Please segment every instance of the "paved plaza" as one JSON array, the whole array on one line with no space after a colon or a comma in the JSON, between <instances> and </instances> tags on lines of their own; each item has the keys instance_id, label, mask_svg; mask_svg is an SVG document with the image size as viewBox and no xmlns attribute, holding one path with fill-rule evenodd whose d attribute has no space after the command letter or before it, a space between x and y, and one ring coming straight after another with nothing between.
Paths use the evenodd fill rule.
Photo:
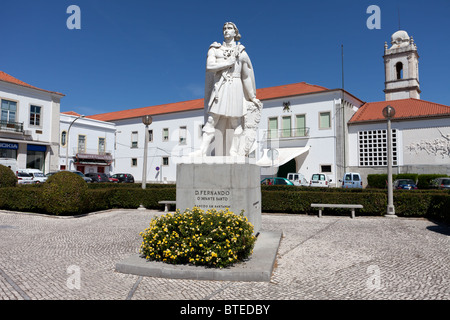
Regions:
<instances>
[{"instance_id":1,"label":"paved plaza","mask_svg":"<svg viewBox=\"0 0 450 320\"><path fill-rule=\"evenodd\" d=\"M0 300L28 299L33 300L159 300L246 300L379 300L402 299L450 300L450 228L424 219L402 218L328 216L273 214L262 214L262 229L283 232L272 277L269 282L254 282L179 280L122 274L114 270L118 261L138 252L141 241L139 233L147 227L152 217L163 212L150 210L111 210L80 217L52 217L35 214L0 211Z\"/></svg>"}]
</instances>

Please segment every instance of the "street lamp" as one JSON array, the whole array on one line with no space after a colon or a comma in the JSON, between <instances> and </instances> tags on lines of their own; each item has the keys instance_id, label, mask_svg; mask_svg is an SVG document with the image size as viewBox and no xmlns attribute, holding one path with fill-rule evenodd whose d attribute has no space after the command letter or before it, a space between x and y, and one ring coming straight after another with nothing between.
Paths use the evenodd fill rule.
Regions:
<instances>
[{"instance_id":1,"label":"street lamp","mask_svg":"<svg viewBox=\"0 0 450 320\"><path fill-rule=\"evenodd\" d=\"M70 167L68 161L68 156L69 144L70 130L73 124L78 120L85 117L83 116L85 115L79 115L77 118L72 121L68 128L66 138L66 160L65 167L66 165L66 170L70 170Z\"/></svg>"},{"instance_id":2,"label":"street lamp","mask_svg":"<svg viewBox=\"0 0 450 320\"><path fill-rule=\"evenodd\" d=\"M391 137L391 120L395 115L395 110L392 106L388 105L388 106L384 108L382 112L383 116L387 119L387 151L388 157L387 161L388 161L387 167L388 183L388 203L387 208L386 217L396 217L395 212L393 201L393 194L392 171L392 157L391 148L392 144Z\"/></svg>"},{"instance_id":3,"label":"street lamp","mask_svg":"<svg viewBox=\"0 0 450 320\"><path fill-rule=\"evenodd\" d=\"M148 115L142 117L142 121L145 126L145 133L144 154L143 163L142 184L142 189L146 189L147 175L147 162L148 148L148 144L149 136L148 127L152 122L152 117Z\"/></svg>"}]
</instances>

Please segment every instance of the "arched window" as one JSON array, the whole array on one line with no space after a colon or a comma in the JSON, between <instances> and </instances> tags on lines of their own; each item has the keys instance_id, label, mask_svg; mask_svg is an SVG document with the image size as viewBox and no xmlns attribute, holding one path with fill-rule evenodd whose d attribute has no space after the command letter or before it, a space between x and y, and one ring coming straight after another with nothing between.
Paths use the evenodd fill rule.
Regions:
<instances>
[{"instance_id":1,"label":"arched window","mask_svg":"<svg viewBox=\"0 0 450 320\"><path fill-rule=\"evenodd\" d=\"M396 70L397 80L402 79L403 79L403 64L401 62L397 62L396 66Z\"/></svg>"},{"instance_id":2,"label":"arched window","mask_svg":"<svg viewBox=\"0 0 450 320\"><path fill-rule=\"evenodd\" d=\"M61 146L65 147L67 142L67 133L66 131L62 131L61 136Z\"/></svg>"}]
</instances>

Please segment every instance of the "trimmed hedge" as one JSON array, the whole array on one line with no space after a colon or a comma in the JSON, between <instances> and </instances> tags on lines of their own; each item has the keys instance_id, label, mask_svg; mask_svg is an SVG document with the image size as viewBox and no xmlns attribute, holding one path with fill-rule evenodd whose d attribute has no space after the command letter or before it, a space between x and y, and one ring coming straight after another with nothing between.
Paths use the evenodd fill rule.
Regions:
<instances>
[{"instance_id":1,"label":"trimmed hedge","mask_svg":"<svg viewBox=\"0 0 450 320\"><path fill-rule=\"evenodd\" d=\"M411 179L416 182L418 189L430 189L430 184L431 180L441 177L445 177L448 175L438 174L412 174L405 173L403 174L392 174L393 181L397 179ZM375 188L386 189L387 185L387 174L368 174L367 179L369 188Z\"/></svg>"},{"instance_id":2,"label":"trimmed hedge","mask_svg":"<svg viewBox=\"0 0 450 320\"><path fill-rule=\"evenodd\" d=\"M386 190L296 187L288 186L261 186L262 198L262 212L272 213L316 214L318 210L310 207L311 203L327 203L362 204L364 208L357 210L356 216L381 216L385 214L387 205L387 195ZM176 189L175 185L160 184L151 186L144 190L137 185L116 186L96 184L94 188L88 187L83 199L79 199L75 214L79 214L116 208L126 208L133 209L138 208L141 204L148 209L164 210L164 206L157 203L162 200L176 200ZM394 190L394 202L396 215L407 217L426 217L450 223L450 190ZM53 214L69 214L67 210L63 212L50 212L45 205L43 196L44 184L16 187L0 188L0 209ZM328 212L334 215L348 215L350 210L325 208L324 215Z\"/></svg>"},{"instance_id":3,"label":"trimmed hedge","mask_svg":"<svg viewBox=\"0 0 450 320\"><path fill-rule=\"evenodd\" d=\"M165 206L158 204L158 201L165 200L176 200L176 189L173 187L140 189L142 188L128 187L110 188L106 186L102 188L89 188L81 195L80 193L75 199L75 203L53 199L58 205L49 206L48 201L45 196L44 183L37 185L31 185L16 187L0 188L0 209L16 211L21 211L41 213L53 215L77 215L92 212L116 208L134 209L138 208L141 204L148 209L154 209L161 210Z\"/></svg>"}]
</instances>

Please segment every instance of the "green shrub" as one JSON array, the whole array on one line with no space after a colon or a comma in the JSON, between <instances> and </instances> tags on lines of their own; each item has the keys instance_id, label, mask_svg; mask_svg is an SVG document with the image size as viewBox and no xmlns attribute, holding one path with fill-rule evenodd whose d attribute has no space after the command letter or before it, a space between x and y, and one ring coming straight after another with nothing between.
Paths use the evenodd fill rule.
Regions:
<instances>
[{"instance_id":1,"label":"green shrub","mask_svg":"<svg viewBox=\"0 0 450 320\"><path fill-rule=\"evenodd\" d=\"M87 185L83 178L74 173L66 171L61 171L49 177L49 179L43 184L42 197L44 204L45 211L50 214L61 215L68 215L84 213L86 210L86 195Z\"/></svg>"},{"instance_id":2,"label":"green shrub","mask_svg":"<svg viewBox=\"0 0 450 320\"><path fill-rule=\"evenodd\" d=\"M431 188L430 183L432 180L441 177L445 177L448 175L436 174L422 174L418 176L418 183L417 185L419 189L429 189Z\"/></svg>"},{"instance_id":3,"label":"green shrub","mask_svg":"<svg viewBox=\"0 0 450 320\"><path fill-rule=\"evenodd\" d=\"M358 210L358 215L380 215L384 214L387 202L386 194L383 192L367 190L355 189L315 188L305 188L309 190L298 188L281 188L272 191L267 188L262 188L262 210L266 212L291 213L299 213L306 214L314 212L318 209L311 209L311 203L327 203L350 204L362 204L364 208ZM323 213L332 212L335 214L348 214L349 210L338 208L334 209L326 208Z\"/></svg>"},{"instance_id":4,"label":"green shrub","mask_svg":"<svg viewBox=\"0 0 450 320\"><path fill-rule=\"evenodd\" d=\"M369 188L386 188L387 184L387 174L368 174L367 179L367 183Z\"/></svg>"},{"instance_id":5,"label":"green shrub","mask_svg":"<svg viewBox=\"0 0 450 320\"><path fill-rule=\"evenodd\" d=\"M147 229L139 234L144 238L139 251L149 260L160 261L172 264L189 264L223 268L247 258L251 255L256 238L253 234L253 227L242 213L238 215L228 211L209 210L205 212L195 206L192 210L186 209L183 214L178 211L174 214L168 214L154 218Z\"/></svg>"},{"instance_id":6,"label":"green shrub","mask_svg":"<svg viewBox=\"0 0 450 320\"><path fill-rule=\"evenodd\" d=\"M0 164L0 188L5 187L12 187L16 186L17 182L17 179L13 171L9 168L5 166Z\"/></svg>"},{"instance_id":7,"label":"green shrub","mask_svg":"<svg viewBox=\"0 0 450 320\"><path fill-rule=\"evenodd\" d=\"M438 174L425 174L405 173L400 174L393 174L393 181L397 179L410 179L414 181L419 189L430 189L430 183L433 179L441 177L445 177L448 175ZM373 188L380 188L385 189L387 186L387 174L369 174L367 177L368 183L368 187Z\"/></svg>"}]
</instances>

